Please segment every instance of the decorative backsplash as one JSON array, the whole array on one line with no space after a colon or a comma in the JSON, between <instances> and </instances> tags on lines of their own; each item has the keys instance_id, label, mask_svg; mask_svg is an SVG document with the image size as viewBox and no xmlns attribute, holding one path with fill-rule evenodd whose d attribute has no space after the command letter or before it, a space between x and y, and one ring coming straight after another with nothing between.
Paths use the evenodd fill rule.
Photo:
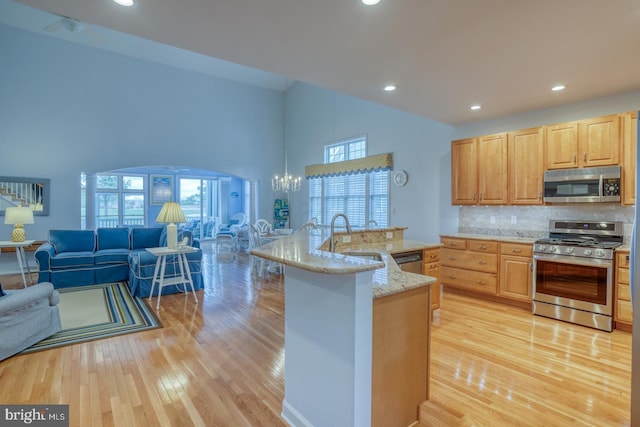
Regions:
<instances>
[{"instance_id":1,"label":"decorative backsplash","mask_svg":"<svg viewBox=\"0 0 640 427\"><path fill-rule=\"evenodd\" d=\"M624 223L624 237L625 243L629 243L632 229L635 208L631 207L612 204L587 204L583 205L541 206L460 206L458 233L472 234L542 238L548 235L549 220L590 220L619 221Z\"/></svg>"}]
</instances>

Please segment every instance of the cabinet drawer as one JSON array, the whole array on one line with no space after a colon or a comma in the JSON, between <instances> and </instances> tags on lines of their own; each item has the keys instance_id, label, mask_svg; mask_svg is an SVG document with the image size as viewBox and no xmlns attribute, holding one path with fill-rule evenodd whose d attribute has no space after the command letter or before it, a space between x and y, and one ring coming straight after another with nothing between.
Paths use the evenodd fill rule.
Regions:
<instances>
[{"instance_id":1,"label":"cabinet drawer","mask_svg":"<svg viewBox=\"0 0 640 427\"><path fill-rule=\"evenodd\" d=\"M532 257L533 245L526 244L506 243L501 243L501 254L506 255L511 255L528 257Z\"/></svg>"},{"instance_id":2,"label":"cabinet drawer","mask_svg":"<svg viewBox=\"0 0 640 427\"><path fill-rule=\"evenodd\" d=\"M630 301L630 286L627 284L620 284L620 282L617 286L617 298L620 300Z\"/></svg>"},{"instance_id":3,"label":"cabinet drawer","mask_svg":"<svg viewBox=\"0 0 640 427\"><path fill-rule=\"evenodd\" d=\"M440 268L440 264L439 262L436 262L432 263L424 263L423 266L423 274L428 276L437 277L439 266Z\"/></svg>"},{"instance_id":4,"label":"cabinet drawer","mask_svg":"<svg viewBox=\"0 0 640 427\"><path fill-rule=\"evenodd\" d=\"M498 243L493 241L473 240L467 240L467 249L474 251L490 253L498 253Z\"/></svg>"},{"instance_id":5,"label":"cabinet drawer","mask_svg":"<svg viewBox=\"0 0 640 427\"><path fill-rule=\"evenodd\" d=\"M467 242L465 239L461 239L444 237L442 238L441 239L441 243L443 247L457 249L461 249L463 250L467 248Z\"/></svg>"},{"instance_id":6,"label":"cabinet drawer","mask_svg":"<svg viewBox=\"0 0 640 427\"><path fill-rule=\"evenodd\" d=\"M497 254L490 254L468 251L461 251L443 248L441 254L441 264L453 267L462 268L471 270L492 273L497 273L498 258Z\"/></svg>"},{"instance_id":7,"label":"cabinet drawer","mask_svg":"<svg viewBox=\"0 0 640 427\"><path fill-rule=\"evenodd\" d=\"M436 248L432 249L427 249L423 251L423 263L429 263L436 262L440 260L440 248Z\"/></svg>"},{"instance_id":8,"label":"cabinet drawer","mask_svg":"<svg viewBox=\"0 0 640 427\"><path fill-rule=\"evenodd\" d=\"M497 294L497 278L495 274L485 273L465 270L457 268L442 266L441 269L441 283L444 284L456 287L493 295Z\"/></svg>"},{"instance_id":9,"label":"cabinet drawer","mask_svg":"<svg viewBox=\"0 0 640 427\"><path fill-rule=\"evenodd\" d=\"M624 284L628 284L630 283L629 278L629 272L630 270L626 268L618 268L617 271L617 282L620 283Z\"/></svg>"},{"instance_id":10,"label":"cabinet drawer","mask_svg":"<svg viewBox=\"0 0 640 427\"><path fill-rule=\"evenodd\" d=\"M633 319L631 304L629 301L618 300L616 306L616 320L632 323Z\"/></svg>"},{"instance_id":11,"label":"cabinet drawer","mask_svg":"<svg viewBox=\"0 0 640 427\"><path fill-rule=\"evenodd\" d=\"M627 252L616 252L616 263L617 267L628 268L630 264L629 259L629 253Z\"/></svg>"}]
</instances>

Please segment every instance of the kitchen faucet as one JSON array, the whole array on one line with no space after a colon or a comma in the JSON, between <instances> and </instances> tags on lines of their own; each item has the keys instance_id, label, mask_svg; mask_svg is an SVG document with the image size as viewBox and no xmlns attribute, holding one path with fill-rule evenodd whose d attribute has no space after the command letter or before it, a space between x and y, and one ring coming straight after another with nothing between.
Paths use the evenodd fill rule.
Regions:
<instances>
[{"instance_id":1,"label":"kitchen faucet","mask_svg":"<svg viewBox=\"0 0 640 427\"><path fill-rule=\"evenodd\" d=\"M334 239L334 228L335 222L338 217L343 217L346 224L347 232L349 235L352 231L351 227L347 216L343 213L338 213L333 216L331 220L330 233L330 250L331 252L335 252L335 245L336 243Z\"/></svg>"}]
</instances>

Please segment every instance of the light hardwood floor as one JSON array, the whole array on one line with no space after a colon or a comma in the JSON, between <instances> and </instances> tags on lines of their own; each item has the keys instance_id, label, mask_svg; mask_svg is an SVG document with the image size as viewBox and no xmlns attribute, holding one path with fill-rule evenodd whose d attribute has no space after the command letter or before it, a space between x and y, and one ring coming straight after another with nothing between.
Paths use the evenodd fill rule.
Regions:
<instances>
[{"instance_id":1,"label":"light hardwood floor","mask_svg":"<svg viewBox=\"0 0 640 427\"><path fill-rule=\"evenodd\" d=\"M284 341L284 302L282 277L274 274L259 281L248 272L248 255L217 254L205 247L204 263L205 289L199 292L200 304L182 295L163 296L159 316L164 328L25 355L19 355L0 362L0 403L69 403L72 426L283 426L279 416L283 397ZM446 293L434 320L432 334L431 399L421 406L422 426L628 426L630 409L630 375L631 335L623 332L606 333L535 316L524 310ZM0 276L3 286L22 287L20 275Z\"/></svg>"}]
</instances>

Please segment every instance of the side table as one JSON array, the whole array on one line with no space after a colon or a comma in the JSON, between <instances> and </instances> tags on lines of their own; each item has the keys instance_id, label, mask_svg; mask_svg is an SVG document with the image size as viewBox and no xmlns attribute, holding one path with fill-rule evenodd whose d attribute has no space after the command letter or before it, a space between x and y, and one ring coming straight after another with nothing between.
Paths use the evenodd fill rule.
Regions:
<instances>
[{"instance_id":1,"label":"side table","mask_svg":"<svg viewBox=\"0 0 640 427\"><path fill-rule=\"evenodd\" d=\"M159 309L162 289L165 286L174 285L182 283L185 285L184 290L184 294L188 293L187 285L190 285L196 304L198 300L193 284L191 273L186 255L193 252L197 252L198 249L193 247L185 247L173 249L166 247L145 248L146 250L157 257L149 298L149 302L151 300L156 283L158 284L158 295L156 309ZM179 273L167 278L165 277L166 259L170 255L177 255L178 261Z\"/></svg>"},{"instance_id":2,"label":"side table","mask_svg":"<svg viewBox=\"0 0 640 427\"><path fill-rule=\"evenodd\" d=\"M30 284L33 284L31 273L26 257L24 250L24 248L33 244L36 240L26 240L21 242L5 241L0 241L0 249L6 247L15 248L16 255L18 263L22 277L23 283L26 289L27 284L24 272L24 267L26 267L29 277Z\"/></svg>"}]
</instances>

